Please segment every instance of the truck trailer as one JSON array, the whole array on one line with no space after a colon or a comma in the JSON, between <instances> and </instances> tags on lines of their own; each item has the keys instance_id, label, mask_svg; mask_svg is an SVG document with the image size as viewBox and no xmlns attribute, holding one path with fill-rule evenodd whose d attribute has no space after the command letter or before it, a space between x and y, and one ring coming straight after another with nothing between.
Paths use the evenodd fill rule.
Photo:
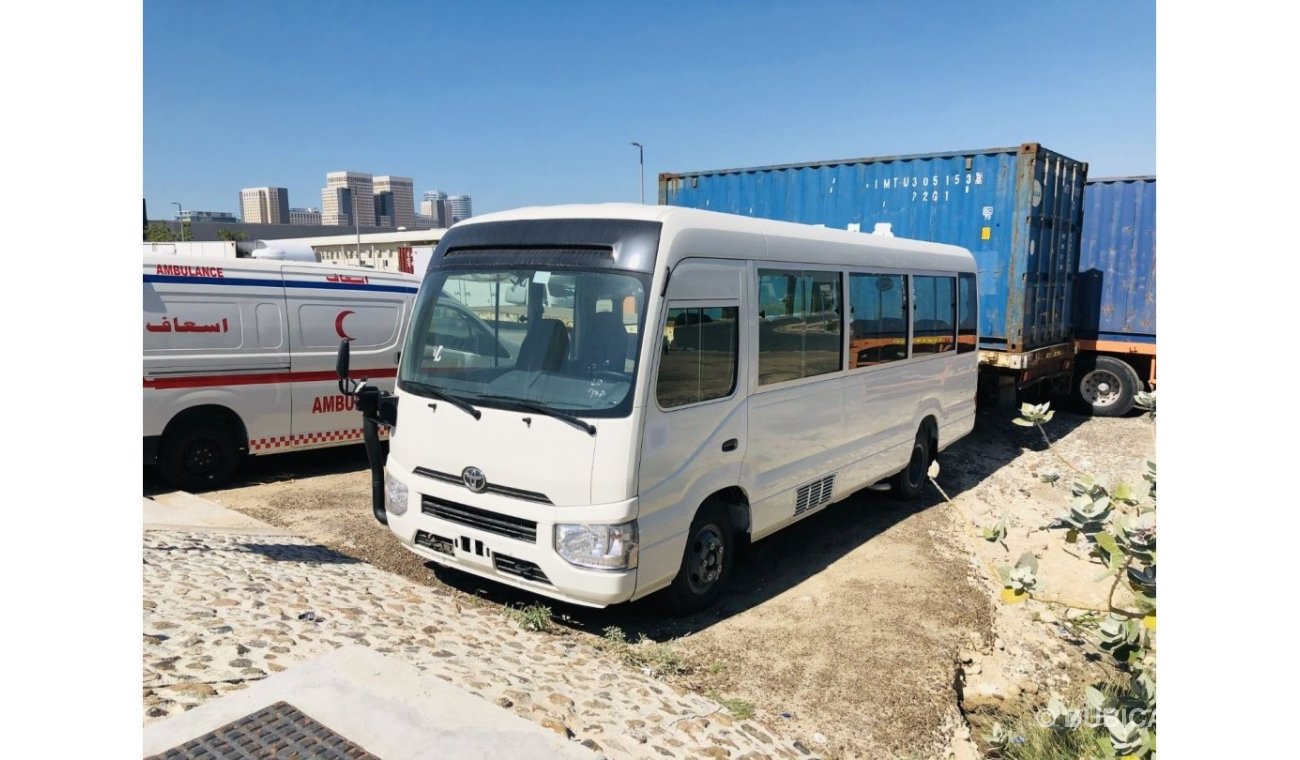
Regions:
<instances>
[{"instance_id":1,"label":"truck trailer","mask_svg":"<svg viewBox=\"0 0 1300 760\"><path fill-rule=\"evenodd\" d=\"M1073 304L1088 165L1030 142L1013 147L661 174L659 178L659 203L870 233L874 232L960 246L970 251L977 261L979 300L979 352L982 388L1006 401L1017 390L1049 380L1062 390L1071 382L1074 366Z\"/></svg>"},{"instance_id":2,"label":"truck trailer","mask_svg":"<svg viewBox=\"0 0 1300 760\"><path fill-rule=\"evenodd\" d=\"M1121 416L1131 411L1136 394L1156 384L1156 181L1154 175L1090 179L1085 186L1085 206L1075 298L1076 373L1073 386L1076 395L1097 416Z\"/></svg>"}]
</instances>

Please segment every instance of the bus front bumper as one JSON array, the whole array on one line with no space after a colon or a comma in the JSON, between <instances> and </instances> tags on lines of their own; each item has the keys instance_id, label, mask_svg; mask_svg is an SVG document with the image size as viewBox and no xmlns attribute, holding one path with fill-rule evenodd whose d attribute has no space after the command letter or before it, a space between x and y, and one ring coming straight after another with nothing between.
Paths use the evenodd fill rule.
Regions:
<instances>
[{"instance_id":1,"label":"bus front bumper","mask_svg":"<svg viewBox=\"0 0 1300 760\"><path fill-rule=\"evenodd\" d=\"M579 605L598 608L631 600L636 589L637 573L635 568L627 570L598 570L575 566L560 556L552 546L555 522L581 522L589 524L619 524L635 518L636 500L614 504L575 508L523 505L503 499L496 505L500 516L533 521L537 524L533 540L511 537L470 525L441 518L422 510L422 499L416 490L435 491L442 484L409 482L412 489L407 510L402 516L388 512L388 526L406 549L429 561L543 596ZM478 509L491 510L487 503L473 505ZM570 517L574 512L581 512L581 520Z\"/></svg>"}]
</instances>

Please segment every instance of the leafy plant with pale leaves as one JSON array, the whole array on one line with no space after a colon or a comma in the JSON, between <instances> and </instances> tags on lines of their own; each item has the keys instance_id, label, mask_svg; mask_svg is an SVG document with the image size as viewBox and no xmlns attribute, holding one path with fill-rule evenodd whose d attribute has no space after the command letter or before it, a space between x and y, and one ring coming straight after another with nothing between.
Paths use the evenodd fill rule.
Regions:
<instances>
[{"instance_id":1,"label":"leafy plant with pale leaves","mask_svg":"<svg viewBox=\"0 0 1300 760\"><path fill-rule=\"evenodd\" d=\"M1005 729L1000 722L994 722L990 732L984 736L986 744L994 751L1000 755L1005 752L1011 740L1011 736Z\"/></svg>"},{"instance_id":2,"label":"leafy plant with pale leaves","mask_svg":"<svg viewBox=\"0 0 1300 760\"><path fill-rule=\"evenodd\" d=\"M1037 586L1038 561L1031 553L1025 552L1013 567L1005 565L998 568L1004 587L1018 593L1033 591Z\"/></svg>"},{"instance_id":3,"label":"leafy plant with pale leaves","mask_svg":"<svg viewBox=\"0 0 1300 760\"><path fill-rule=\"evenodd\" d=\"M1050 421L1054 415L1054 411L1050 409L1050 403L1035 405L1026 403L1021 406L1020 413L1021 417L1012 421L1016 424L1027 427L1044 424Z\"/></svg>"},{"instance_id":4,"label":"leafy plant with pale leaves","mask_svg":"<svg viewBox=\"0 0 1300 760\"><path fill-rule=\"evenodd\" d=\"M1121 482L1108 488L1069 463L1054 449L1044 426L1054 416L1049 404L1023 404L1016 425L1037 428L1052 453L1080 476L1073 481L1068 509L1047 528L1065 528L1067 543L1077 543L1082 539L1089 548L1088 557L1105 568L1096 580L1110 579L1111 587L1107 599L1108 614L1096 624L1092 635L1097 648L1108 655L1128 678L1126 686L1111 696L1091 686L1087 693L1088 708L1106 714L1103 722L1114 756L1148 758L1155 753L1155 640L1157 556L1156 541L1156 463L1148 459L1142 485L1134 487ZM1136 405L1147 411L1150 421L1155 420L1155 392L1139 394ZM1064 707L1058 703L1056 711L1049 701L1048 710L1056 727L1065 717ZM1122 584L1133 600L1122 607L1114 598ZM1005 587L1011 579L1012 567L1000 569ZM1024 587L1027 593L1037 587L1037 566L1034 562L1033 583ZM1133 720L1134 715L1150 716L1149 722ZM1055 482L1043 476L1044 482Z\"/></svg>"},{"instance_id":5,"label":"leafy plant with pale leaves","mask_svg":"<svg viewBox=\"0 0 1300 760\"><path fill-rule=\"evenodd\" d=\"M1133 403L1135 407L1147 412L1150 420L1154 421L1156 417L1156 391L1147 392L1143 391L1135 395Z\"/></svg>"},{"instance_id":6,"label":"leafy plant with pale leaves","mask_svg":"<svg viewBox=\"0 0 1300 760\"><path fill-rule=\"evenodd\" d=\"M992 542L999 542L1004 540L1007 535L1007 529L1008 515L1004 514L994 526L982 528L981 535L985 540Z\"/></svg>"},{"instance_id":7,"label":"leafy plant with pale leaves","mask_svg":"<svg viewBox=\"0 0 1300 760\"><path fill-rule=\"evenodd\" d=\"M1048 727L1058 731L1078 729L1082 722L1082 713L1077 709L1067 708L1058 697L1054 696L1049 699L1045 709L1050 720Z\"/></svg>"}]
</instances>

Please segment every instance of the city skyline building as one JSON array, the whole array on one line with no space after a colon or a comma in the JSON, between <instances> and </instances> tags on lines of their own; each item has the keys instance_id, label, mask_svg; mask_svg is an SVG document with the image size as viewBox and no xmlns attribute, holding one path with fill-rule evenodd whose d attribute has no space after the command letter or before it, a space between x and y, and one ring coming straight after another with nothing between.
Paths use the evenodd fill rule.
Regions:
<instances>
[{"instance_id":1,"label":"city skyline building","mask_svg":"<svg viewBox=\"0 0 1300 760\"><path fill-rule=\"evenodd\" d=\"M314 207L308 207L306 208L290 208L289 213L290 224L295 225L322 225L322 216L319 210Z\"/></svg>"},{"instance_id":2,"label":"city skyline building","mask_svg":"<svg viewBox=\"0 0 1300 760\"><path fill-rule=\"evenodd\" d=\"M239 223L240 219L230 212L217 211L187 210L182 209L179 215L180 222L199 223Z\"/></svg>"},{"instance_id":3,"label":"city skyline building","mask_svg":"<svg viewBox=\"0 0 1300 760\"><path fill-rule=\"evenodd\" d=\"M445 202L448 194L435 189L423 193L419 212L421 216L427 217L435 227L447 227Z\"/></svg>"},{"instance_id":4,"label":"city skyline building","mask_svg":"<svg viewBox=\"0 0 1300 760\"><path fill-rule=\"evenodd\" d=\"M288 193L287 189L282 187L254 187L252 188L243 188L240 193L242 218L248 223L271 224L289 224L290 220Z\"/></svg>"},{"instance_id":5,"label":"city skyline building","mask_svg":"<svg viewBox=\"0 0 1300 760\"><path fill-rule=\"evenodd\" d=\"M384 227L390 227L395 226L393 222L395 214L393 202L393 193L390 191L378 191L373 195L376 221L377 226Z\"/></svg>"},{"instance_id":6,"label":"city skyline building","mask_svg":"<svg viewBox=\"0 0 1300 760\"><path fill-rule=\"evenodd\" d=\"M414 227L415 223L414 185L412 178L396 176L385 175L373 177L373 191L376 198L376 214L378 218L381 205L389 219L388 225L378 221L379 226ZM380 200L381 196L386 196L385 200Z\"/></svg>"},{"instance_id":7,"label":"city skyline building","mask_svg":"<svg viewBox=\"0 0 1300 760\"><path fill-rule=\"evenodd\" d=\"M345 171L327 172L327 182L322 191L322 222L326 225L356 225L372 227L377 226L375 216L373 175L368 173ZM339 191L346 191L346 199L344 193Z\"/></svg>"},{"instance_id":8,"label":"city skyline building","mask_svg":"<svg viewBox=\"0 0 1300 760\"><path fill-rule=\"evenodd\" d=\"M238 214L216 211L182 210L183 221L193 221L266 225L386 227L395 228L444 228L472 215L472 200L468 194L452 195L436 189L423 192L417 209L415 201L414 180L409 177L350 171L335 171L326 173L326 185L321 191L322 207L290 207L288 187L266 186L241 188Z\"/></svg>"},{"instance_id":9,"label":"city skyline building","mask_svg":"<svg viewBox=\"0 0 1300 760\"><path fill-rule=\"evenodd\" d=\"M447 201L450 210L448 226L472 216L472 204L471 197L466 194L448 196Z\"/></svg>"},{"instance_id":10,"label":"city skyline building","mask_svg":"<svg viewBox=\"0 0 1300 760\"><path fill-rule=\"evenodd\" d=\"M419 210L420 215L429 218L436 227L449 227L458 221L472 216L472 198L467 194L450 195L445 192L436 189L423 192Z\"/></svg>"}]
</instances>

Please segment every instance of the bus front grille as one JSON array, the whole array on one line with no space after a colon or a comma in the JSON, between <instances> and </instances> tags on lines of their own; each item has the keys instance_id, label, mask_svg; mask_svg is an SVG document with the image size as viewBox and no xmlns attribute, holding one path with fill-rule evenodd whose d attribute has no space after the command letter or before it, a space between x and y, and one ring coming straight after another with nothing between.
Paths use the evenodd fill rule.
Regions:
<instances>
[{"instance_id":1,"label":"bus front grille","mask_svg":"<svg viewBox=\"0 0 1300 760\"><path fill-rule=\"evenodd\" d=\"M422 510L424 514L514 539L532 543L536 543L536 522L424 495L422 499Z\"/></svg>"}]
</instances>

